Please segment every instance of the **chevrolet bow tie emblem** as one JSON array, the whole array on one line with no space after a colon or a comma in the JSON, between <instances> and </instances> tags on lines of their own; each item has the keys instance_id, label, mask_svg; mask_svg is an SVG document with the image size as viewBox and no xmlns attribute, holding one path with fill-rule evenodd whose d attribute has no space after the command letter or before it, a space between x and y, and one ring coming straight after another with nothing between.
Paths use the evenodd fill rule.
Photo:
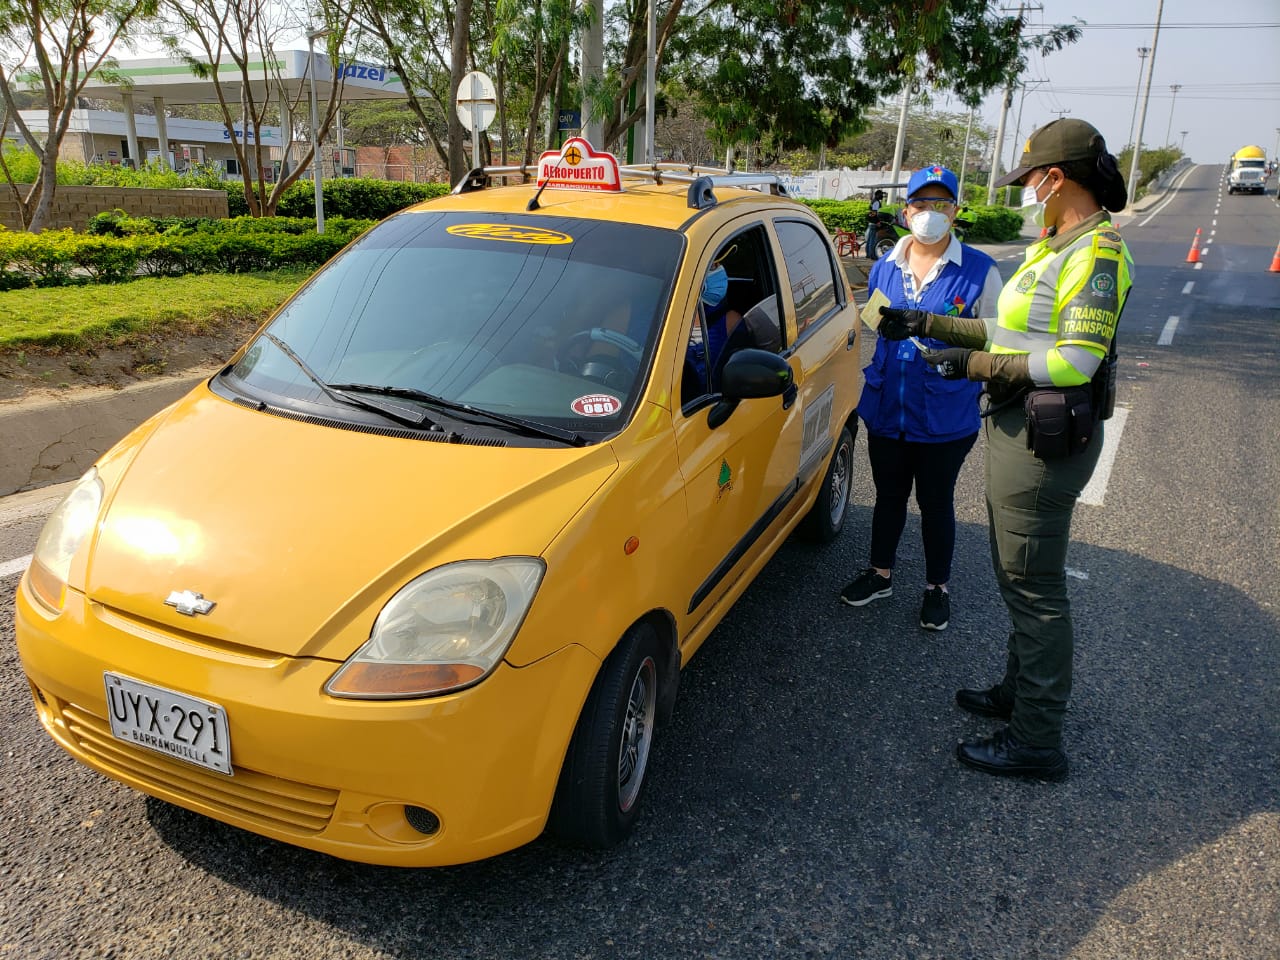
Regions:
<instances>
[{"instance_id":1,"label":"chevrolet bow tie emblem","mask_svg":"<svg viewBox=\"0 0 1280 960\"><path fill-rule=\"evenodd\" d=\"M184 591L172 591L163 603L173 607L181 614L188 616L194 616L198 614L208 614L216 606L216 602L205 599L201 593L184 590Z\"/></svg>"}]
</instances>

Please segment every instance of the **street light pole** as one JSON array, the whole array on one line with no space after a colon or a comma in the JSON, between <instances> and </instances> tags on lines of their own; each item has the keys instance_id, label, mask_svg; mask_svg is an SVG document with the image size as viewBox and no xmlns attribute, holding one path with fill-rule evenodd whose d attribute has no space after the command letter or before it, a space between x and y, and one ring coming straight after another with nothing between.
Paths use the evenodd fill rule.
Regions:
<instances>
[{"instance_id":1,"label":"street light pole","mask_svg":"<svg viewBox=\"0 0 1280 960\"><path fill-rule=\"evenodd\" d=\"M310 79L310 134L312 150L312 169L315 199L316 233L324 234L324 217L320 150L317 139L317 100L315 80L316 67L315 65L314 40L328 36L330 31L325 27L307 32L308 48L308 72Z\"/></svg>"},{"instance_id":2,"label":"street light pole","mask_svg":"<svg viewBox=\"0 0 1280 960\"><path fill-rule=\"evenodd\" d=\"M969 113L966 129L964 144L961 156L958 190L959 194L957 199L962 205L964 202L964 188L967 158L974 115L975 108L971 107Z\"/></svg>"},{"instance_id":3,"label":"street light pole","mask_svg":"<svg viewBox=\"0 0 1280 960\"><path fill-rule=\"evenodd\" d=\"M1172 84L1170 88L1172 92L1170 111L1166 135L1166 146L1171 146L1171 135L1172 121L1174 113L1174 105L1176 101L1177 92L1181 89L1182 84Z\"/></svg>"},{"instance_id":4,"label":"street light pole","mask_svg":"<svg viewBox=\"0 0 1280 960\"><path fill-rule=\"evenodd\" d=\"M1143 68L1146 56L1151 52L1151 48L1145 47L1138 47L1137 50L1140 60L1140 65L1134 103L1134 107L1131 118L1131 125L1128 137L1128 143L1133 145L1133 139L1139 100L1141 96Z\"/></svg>"},{"instance_id":5,"label":"street light pole","mask_svg":"<svg viewBox=\"0 0 1280 960\"><path fill-rule=\"evenodd\" d=\"M1147 64L1145 91L1139 116L1127 186L1128 190L1127 203L1131 205L1135 199L1139 172L1139 160L1154 67L1164 0L1158 0L1150 59Z\"/></svg>"},{"instance_id":6,"label":"street light pole","mask_svg":"<svg viewBox=\"0 0 1280 960\"><path fill-rule=\"evenodd\" d=\"M1185 138L1189 131L1185 130L1181 131L1180 130L1181 138L1179 149L1180 153L1185 153Z\"/></svg>"}]
</instances>

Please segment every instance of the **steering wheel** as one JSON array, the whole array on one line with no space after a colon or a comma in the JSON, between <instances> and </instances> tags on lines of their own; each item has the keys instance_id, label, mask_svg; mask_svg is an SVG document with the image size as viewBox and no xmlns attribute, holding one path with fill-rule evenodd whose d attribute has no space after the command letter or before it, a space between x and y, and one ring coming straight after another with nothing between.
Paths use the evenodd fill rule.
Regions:
<instances>
[{"instance_id":1,"label":"steering wheel","mask_svg":"<svg viewBox=\"0 0 1280 960\"><path fill-rule=\"evenodd\" d=\"M640 344L623 334L606 328L595 327L572 334L557 350L557 360L559 364L583 377L620 389L626 389L639 371L643 350ZM603 351L594 349L597 344L613 348Z\"/></svg>"}]
</instances>

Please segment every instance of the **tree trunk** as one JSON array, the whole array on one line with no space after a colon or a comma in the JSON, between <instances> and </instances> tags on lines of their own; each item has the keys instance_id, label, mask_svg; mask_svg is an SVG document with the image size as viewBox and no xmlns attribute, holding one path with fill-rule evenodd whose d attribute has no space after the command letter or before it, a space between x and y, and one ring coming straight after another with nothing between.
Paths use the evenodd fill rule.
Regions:
<instances>
[{"instance_id":1,"label":"tree trunk","mask_svg":"<svg viewBox=\"0 0 1280 960\"><path fill-rule=\"evenodd\" d=\"M30 213L27 229L33 233L41 233L51 216L57 177L56 173L57 151L46 148L44 155L41 159L38 182L28 195L27 206ZM30 206L33 197L35 201L34 209Z\"/></svg>"},{"instance_id":2,"label":"tree trunk","mask_svg":"<svg viewBox=\"0 0 1280 960\"><path fill-rule=\"evenodd\" d=\"M470 42L470 23L473 0L458 0L454 12L454 25L451 47L450 93L454 97L466 73ZM464 129L456 111L447 109L449 137L449 171L451 184L459 182L469 169L465 153Z\"/></svg>"}]
</instances>

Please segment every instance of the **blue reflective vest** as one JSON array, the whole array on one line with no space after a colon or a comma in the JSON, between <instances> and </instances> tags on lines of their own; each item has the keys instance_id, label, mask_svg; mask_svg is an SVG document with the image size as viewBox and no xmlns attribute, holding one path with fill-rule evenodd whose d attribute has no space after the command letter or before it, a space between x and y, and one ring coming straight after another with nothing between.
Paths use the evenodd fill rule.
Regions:
<instances>
[{"instance_id":1,"label":"blue reflective vest","mask_svg":"<svg viewBox=\"0 0 1280 960\"><path fill-rule=\"evenodd\" d=\"M977 399L982 385L966 380L946 380L924 361L911 340L896 342L877 337L874 357L864 371L864 386L857 410L872 435L919 442L947 442L977 433L980 423ZM933 313L974 317L994 260L982 252L965 245L960 265L947 261L917 302L908 298L899 266L888 255L877 261L870 271L868 293L880 289L895 308L917 308ZM930 348L943 349L949 345L933 338L921 338Z\"/></svg>"}]
</instances>

